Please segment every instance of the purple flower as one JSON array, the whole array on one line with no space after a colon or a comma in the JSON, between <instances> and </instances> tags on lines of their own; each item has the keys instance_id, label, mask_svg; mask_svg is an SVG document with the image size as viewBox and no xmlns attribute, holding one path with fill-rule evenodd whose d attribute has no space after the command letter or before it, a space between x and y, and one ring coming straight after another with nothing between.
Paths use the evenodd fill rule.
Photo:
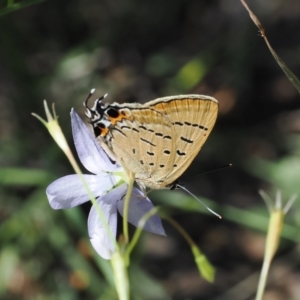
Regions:
<instances>
[{"instance_id":1,"label":"purple flower","mask_svg":"<svg viewBox=\"0 0 300 300\"><path fill-rule=\"evenodd\" d=\"M93 194L107 221L112 233L116 238L117 220L117 210L122 216L125 196L127 191L127 185L122 178L126 178L124 169L117 163L112 163L93 135L74 110L72 108L71 115L71 120L73 136L76 149L80 160L84 167L93 174L83 176ZM74 207L90 200L86 190L77 174L73 174L60 178L49 185L46 190L46 193L50 204L53 209L66 209ZM105 259L110 259L115 250L115 246L105 228L94 206L92 206L88 219L88 230L90 239L94 248L101 257ZM132 224L136 226L143 215L153 208L153 205L148 197L146 198L140 190L134 187L130 200L128 221ZM157 215L153 215L146 223L143 229L150 232L161 235L166 235L160 219Z\"/></svg>"}]
</instances>

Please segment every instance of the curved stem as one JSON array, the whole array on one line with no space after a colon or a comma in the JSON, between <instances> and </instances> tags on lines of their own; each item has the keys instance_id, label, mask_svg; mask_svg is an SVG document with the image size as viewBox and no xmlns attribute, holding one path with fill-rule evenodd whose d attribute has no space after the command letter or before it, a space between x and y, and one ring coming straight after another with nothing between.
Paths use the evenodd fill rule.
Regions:
<instances>
[{"instance_id":1,"label":"curved stem","mask_svg":"<svg viewBox=\"0 0 300 300\"><path fill-rule=\"evenodd\" d=\"M134 181L134 173L133 173L130 171L128 171L128 175L129 179L128 187L126 195L124 202L123 217L123 228L124 240L125 244L128 244L129 240L128 225L128 216L130 200L132 192Z\"/></svg>"}]
</instances>

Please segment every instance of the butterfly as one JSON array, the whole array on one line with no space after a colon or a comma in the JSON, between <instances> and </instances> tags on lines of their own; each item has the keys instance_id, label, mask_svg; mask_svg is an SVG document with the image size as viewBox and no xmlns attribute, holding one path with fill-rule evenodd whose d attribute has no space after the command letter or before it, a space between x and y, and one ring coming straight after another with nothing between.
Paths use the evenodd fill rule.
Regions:
<instances>
[{"instance_id":1,"label":"butterfly","mask_svg":"<svg viewBox=\"0 0 300 300\"><path fill-rule=\"evenodd\" d=\"M102 101L107 95L95 100L93 107L88 108L88 101L94 91L93 89L85 102L86 114L92 124L95 136L110 158L118 162L126 169L134 173L136 181L144 191L146 187L154 189L174 188L178 179L188 167L201 149L213 128L216 121L218 110L218 101L212 97L193 94L172 96L155 99L144 104L134 103L127 103L121 104L115 103L109 104Z\"/></svg>"}]
</instances>

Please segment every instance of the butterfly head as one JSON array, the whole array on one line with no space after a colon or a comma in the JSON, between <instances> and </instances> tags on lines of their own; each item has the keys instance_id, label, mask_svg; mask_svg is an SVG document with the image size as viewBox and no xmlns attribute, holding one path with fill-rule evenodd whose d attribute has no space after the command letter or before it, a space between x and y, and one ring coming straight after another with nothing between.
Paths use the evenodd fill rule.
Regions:
<instances>
[{"instance_id":1,"label":"butterfly head","mask_svg":"<svg viewBox=\"0 0 300 300\"><path fill-rule=\"evenodd\" d=\"M94 104L91 108L88 106L88 102L95 90L96 89L92 89L87 98L83 104L86 108L86 113L85 111L86 116L90 119L91 123L93 123L98 120L103 118L103 116L105 109L107 105L101 101L107 97L107 94L95 100Z\"/></svg>"},{"instance_id":2,"label":"butterfly head","mask_svg":"<svg viewBox=\"0 0 300 300\"><path fill-rule=\"evenodd\" d=\"M88 107L88 101L95 90L93 89L88 96L86 100L83 104L86 108L86 112L85 113L94 129L95 136L97 137L101 135L103 137L107 137L112 129L115 128L116 123L120 122L125 119L132 118L130 110L127 108L122 107L117 103L110 104L101 102L106 98L107 94L95 100L93 107Z\"/></svg>"},{"instance_id":3,"label":"butterfly head","mask_svg":"<svg viewBox=\"0 0 300 300\"><path fill-rule=\"evenodd\" d=\"M91 107L88 106L88 102L95 90L96 89L92 89L87 98L83 104L84 105L86 109L85 114L88 118L90 122L93 127L96 138L97 137L101 135L108 130L109 124L108 120L106 120L105 116L105 112L107 109L108 104L105 104L101 101L107 97L107 94L99 98L94 101L94 105Z\"/></svg>"}]
</instances>

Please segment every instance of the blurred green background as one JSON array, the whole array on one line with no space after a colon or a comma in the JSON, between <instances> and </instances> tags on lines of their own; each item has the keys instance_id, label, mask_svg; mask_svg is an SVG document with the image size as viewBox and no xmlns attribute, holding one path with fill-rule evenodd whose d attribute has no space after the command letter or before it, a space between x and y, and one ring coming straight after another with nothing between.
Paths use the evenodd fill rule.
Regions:
<instances>
[{"instance_id":1,"label":"blurred green background","mask_svg":"<svg viewBox=\"0 0 300 300\"><path fill-rule=\"evenodd\" d=\"M41 124L31 116L31 111L44 116L42 99L55 103L60 123L71 146L72 143L69 113L72 106L83 116L83 102L91 88L96 88L96 97L109 93L107 101L143 103L158 97L188 93L206 94L217 98L221 106L216 126L204 147L181 180L189 190L205 200L210 206L223 216L222 220L202 212L204 207L181 191L160 191L151 193L150 197L155 204L161 204L190 234L217 270L215 283L210 284L200 278L189 248L181 236L170 225L164 223L168 238L145 234L133 254L130 271L133 299L253 299L263 256L265 234L268 220L268 212L257 191L264 188L274 198L276 189L281 189L286 200L294 193L300 193L300 111L299 95L277 65L244 8L239 1L159 0L146 1L128 0L68 0L64 1L52 0L25 6L31 2L21 1L9 13L5 1L1 1L0 36L0 299L8 300L19 299L116 299L109 264L97 257L89 242L86 223L90 203L68 211L52 211L45 196L45 189L53 180L73 172L67 160ZM296 74L300 75L300 2L289 0L247 1L265 27L270 42L285 62ZM299 232L299 206L296 202L287 216L281 244L273 265L265 299L300 299ZM233 167L215 173L184 179L188 176L205 172L232 162Z\"/></svg>"}]
</instances>

